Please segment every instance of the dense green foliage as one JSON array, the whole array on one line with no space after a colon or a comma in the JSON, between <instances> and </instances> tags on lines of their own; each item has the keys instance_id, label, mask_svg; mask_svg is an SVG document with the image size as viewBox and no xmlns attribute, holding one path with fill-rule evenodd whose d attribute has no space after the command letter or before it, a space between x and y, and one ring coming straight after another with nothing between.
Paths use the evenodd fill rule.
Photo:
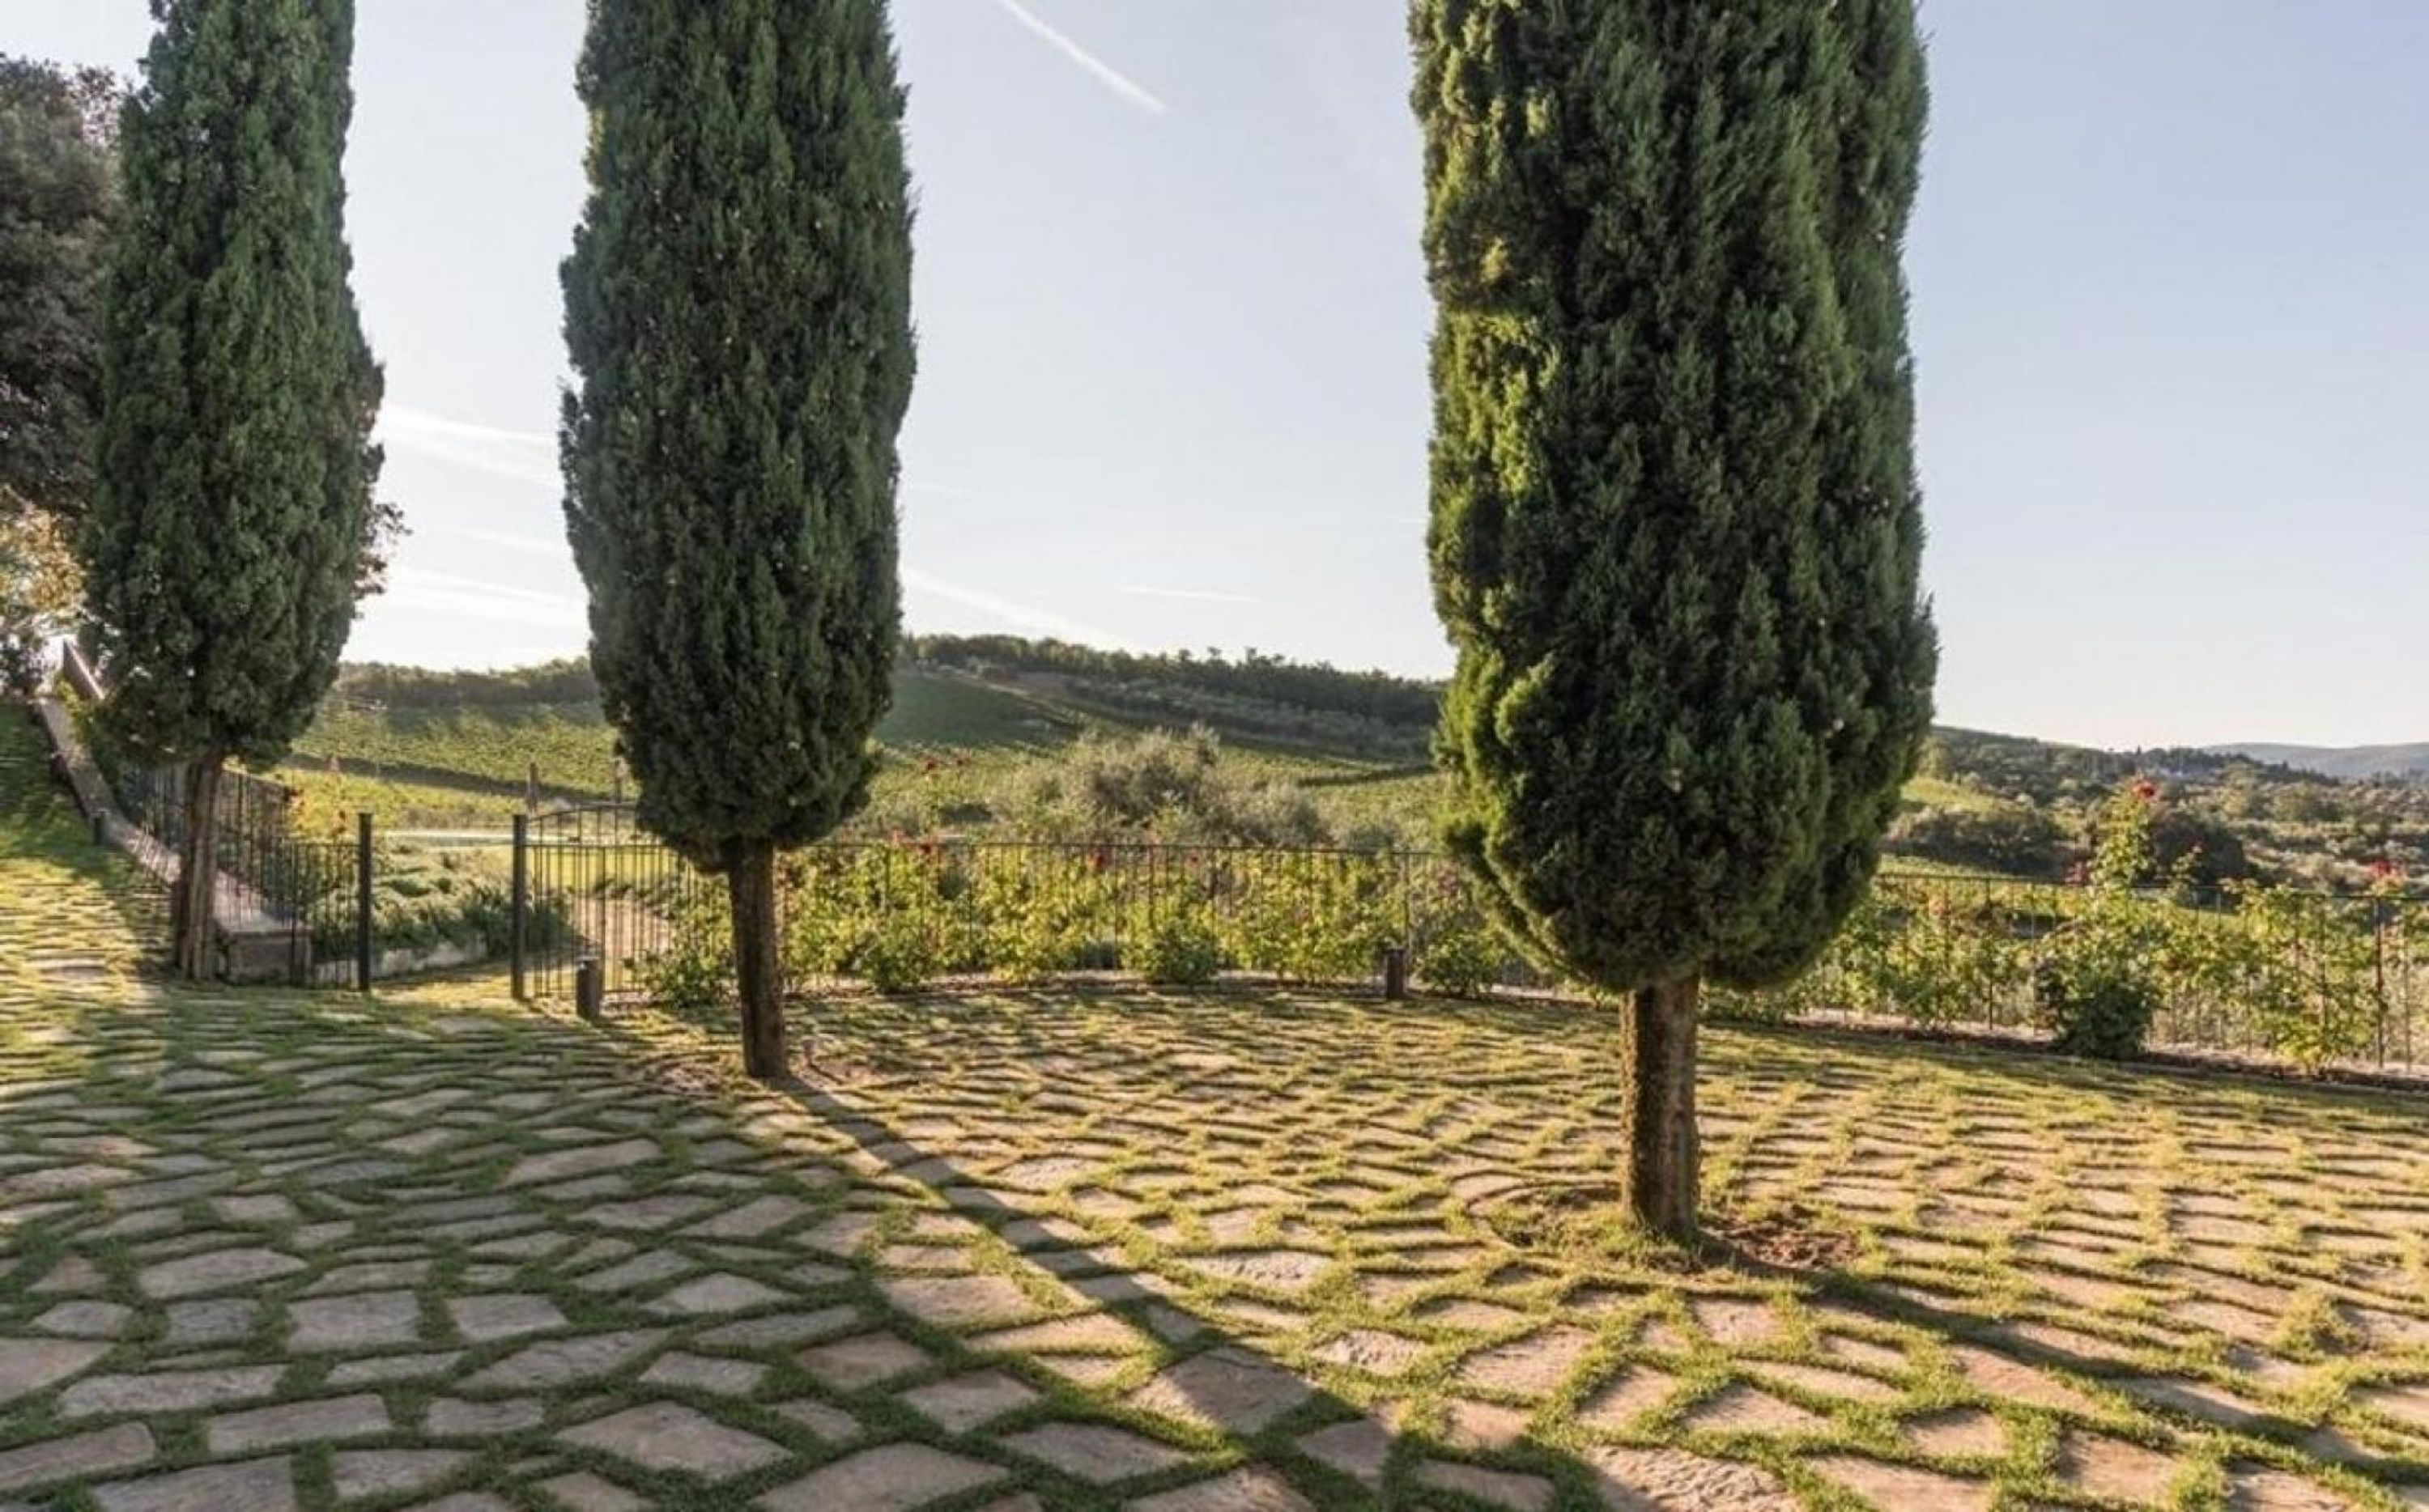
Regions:
<instances>
[{"instance_id":1,"label":"dense green foliage","mask_svg":"<svg viewBox=\"0 0 2429 1512\"><path fill-rule=\"evenodd\" d=\"M0 55L0 507L29 506L70 517L80 513L90 488L93 428L100 403L102 288L120 204L114 152L122 93L114 77L100 69L67 72L49 64Z\"/></svg>"},{"instance_id":2,"label":"dense green foliage","mask_svg":"<svg viewBox=\"0 0 2429 1512\"><path fill-rule=\"evenodd\" d=\"M531 705L596 705L600 688L586 658L564 658L522 667L484 671L442 670L386 664L348 664L341 668L334 689L342 704L373 705L387 709L490 707Z\"/></svg>"},{"instance_id":3,"label":"dense green foliage","mask_svg":"<svg viewBox=\"0 0 2429 1512\"><path fill-rule=\"evenodd\" d=\"M744 0L705 8L682 0L596 0L579 85L592 114L591 191L564 275L568 341L579 388L568 397L563 435L569 533L591 598L592 666L638 785L641 821L704 864L728 869L748 849L822 836L862 804L876 763L869 739L884 709L897 636L896 436L912 387L910 205L892 47L883 0Z\"/></svg>"},{"instance_id":4,"label":"dense green foliage","mask_svg":"<svg viewBox=\"0 0 2429 1512\"><path fill-rule=\"evenodd\" d=\"M1209 724L1235 735L1298 745L1315 744L1379 754L1420 752L1438 715L1439 686L1429 682L1376 671L1352 671L1247 650L1235 659L1221 651L1153 653L1113 650L1005 635L921 635L905 643L918 664L998 678L1025 678L1049 684L1056 695L1101 715L1180 725Z\"/></svg>"},{"instance_id":5,"label":"dense green foliage","mask_svg":"<svg viewBox=\"0 0 2429 1512\"><path fill-rule=\"evenodd\" d=\"M306 8L274 0L170 0L121 130L126 215L110 280L97 480L81 543L92 624L112 694L104 721L130 753L163 762L213 754L273 760L303 731L335 676L378 515L371 498L381 456L369 440L382 388L350 294L340 166L351 104L352 4L340 0Z\"/></svg>"},{"instance_id":6,"label":"dense green foliage","mask_svg":"<svg viewBox=\"0 0 2429 1512\"><path fill-rule=\"evenodd\" d=\"M1456 788L1450 843L1475 869L1495 915L1534 956L1606 986L1629 989L1706 976L1742 986L1782 979L1809 964L1867 888L1885 830L1926 736L1936 647L1916 584L1922 540L1900 247L1915 186L1925 108L1921 50L1908 0L1686 7L1605 0L1561 7L1421 0L1413 16L1429 194L1425 241L1437 304L1431 551L1437 605L1459 650L1440 746Z\"/></svg>"},{"instance_id":7,"label":"dense green foliage","mask_svg":"<svg viewBox=\"0 0 2429 1512\"><path fill-rule=\"evenodd\" d=\"M99 403L102 288L119 203L114 148L120 91L115 78L98 69L69 73L42 63L0 56L0 685L30 680L41 642L63 632L81 595L67 523L81 515L90 492L93 429Z\"/></svg>"}]
</instances>

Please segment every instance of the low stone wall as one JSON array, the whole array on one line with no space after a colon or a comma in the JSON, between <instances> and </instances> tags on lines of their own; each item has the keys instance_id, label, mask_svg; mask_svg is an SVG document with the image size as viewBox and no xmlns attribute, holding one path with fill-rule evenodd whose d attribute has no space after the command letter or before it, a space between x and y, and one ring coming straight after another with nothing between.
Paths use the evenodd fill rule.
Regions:
<instances>
[{"instance_id":1,"label":"low stone wall","mask_svg":"<svg viewBox=\"0 0 2429 1512\"><path fill-rule=\"evenodd\" d=\"M93 825L96 839L124 852L168 887L175 885L179 859L159 839L126 818L116 807L108 783L76 731L74 715L61 698L45 697L37 699L33 711L51 748L53 764L81 811ZM215 881L216 941L221 979L239 983L282 982L311 974L310 940L300 925L273 915L252 887L223 873ZM71 652L68 676L82 696L85 686L74 679L82 665Z\"/></svg>"}]
</instances>

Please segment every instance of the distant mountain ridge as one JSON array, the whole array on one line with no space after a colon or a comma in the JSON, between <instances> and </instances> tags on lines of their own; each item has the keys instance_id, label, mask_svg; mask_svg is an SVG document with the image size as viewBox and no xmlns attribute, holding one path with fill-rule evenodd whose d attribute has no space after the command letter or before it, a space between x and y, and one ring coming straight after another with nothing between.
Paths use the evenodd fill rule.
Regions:
<instances>
[{"instance_id":1,"label":"distant mountain ridge","mask_svg":"<svg viewBox=\"0 0 2429 1512\"><path fill-rule=\"evenodd\" d=\"M2429 741L2406 744L2338 748L2272 743L2248 743L2214 746L2206 748L2216 754L2239 756L2351 781L2381 777L2429 779Z\"/></svg>"}]
</instances>

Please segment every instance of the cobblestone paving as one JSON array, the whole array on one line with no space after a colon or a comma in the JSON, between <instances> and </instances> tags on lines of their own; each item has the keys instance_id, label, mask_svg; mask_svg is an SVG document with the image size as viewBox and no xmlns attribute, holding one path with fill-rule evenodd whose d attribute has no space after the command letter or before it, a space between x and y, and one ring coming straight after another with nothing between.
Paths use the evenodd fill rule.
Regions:
<instances>
[{"instance_id":1,"label":"cobblestone paving","mask_svg":"<svg viewBox=\"0 0 2429 1512\"><path fill-rule=\"evenodd\" d=\"M1515 1231L1485 1219L1512 1195L1610 1169L1609 1038L1578 1014L1301 999L1102 994L829 1005L813 1013L823 1076L782 1093L727 1080L729 1044L654 1016L593 1029L508 1006L488 979L380 997L167 989L134 978L117 874L91 860L0 746L0 1503L117 1512L728 1508L780 1512L1309 1512L1317 1508L1540 1509L2429 1506L2429 1138L2420 1102L2143 1075L1859 1041L1720 1032L1710 1043L1710 1189L1742 1212L1793 1199L1858 1224L1855 1257L1828 1274L1676 1269L1582 1231Z\"/></svg>"}]
</instances>

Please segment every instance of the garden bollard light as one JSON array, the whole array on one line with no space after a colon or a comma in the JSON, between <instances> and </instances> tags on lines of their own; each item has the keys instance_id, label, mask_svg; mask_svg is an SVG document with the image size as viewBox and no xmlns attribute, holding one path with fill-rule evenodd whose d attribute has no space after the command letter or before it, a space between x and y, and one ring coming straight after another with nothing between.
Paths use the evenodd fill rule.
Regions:
<instances>
[{"instance_id":1,"label":"garden bollard light","mask_svg":"<svg viewBox=\"0 0 2429 1512\"><path fill-rule=\"evenodd\" d=\"M578 1016L588 1021L598 1021L603 1015L603 977L598 958L587 955L577 961L575 971L575 1000Z\"/></svg>"}]
</instances>

